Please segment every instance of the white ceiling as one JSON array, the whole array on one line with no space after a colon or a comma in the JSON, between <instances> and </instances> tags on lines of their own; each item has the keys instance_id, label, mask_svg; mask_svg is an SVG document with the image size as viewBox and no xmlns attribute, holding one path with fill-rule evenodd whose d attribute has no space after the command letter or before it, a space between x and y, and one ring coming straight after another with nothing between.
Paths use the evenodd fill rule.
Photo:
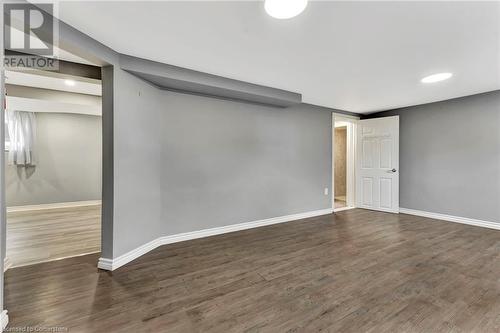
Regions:
<instances>
[{"instance_id":1,"label":"white ceiling","mask_svg":"<svg viewBox=\"0 0 500 333\"><path fill-rule=\"evenodd\" d=\"M7 70L5 74L6 76L6 83L16 85L62 91L84 94L90 95L101 96L102 89L100 80L89 79L77 76L65 75L57 73L53 73L46 71L11 71ZM74 86L70 86L65 83L66 80L70 80L74 82Z\"/></svg>"},{"instance_id":2,"label":"white ceiling","mask_svg":"<svg viewBox=\"0 0 500 333\"><path fill-rule=\"evenodd\" d=\"M61 74L56 72L32 70L28 71L19 71L5 70L5 82L11 86L7 86L6 93L6 105L8 109L33 112L44 112L73 113L101 116L101 81L99 80ZM69 86L64 81L71 80L76 84ZM35 89L30 88L43 88L43 90Z\"/></svg>"},{"instance_id":3,"label":"white ceiling","mask_svg":"<svg viewBox=\"0 0 500 333\"><path fill-rule=\"evenodd\" d=\"M352 2L312 1L300 16L287 20L276 20L266 15L262 2L220 1L188 2L88 2L72 1L59 3L59 17L76 28L120 52L250 82L302 93L304 102L360 113L365 113L441 100L500 89L500 2L428 1ZM425 85L419 82L422 77L437 72L454 72L453 78L444 82Z\"/></svg>"},{"instance_id":4,"label":"white ceiling","mask_svg":"<svg viewBox=\"0 0 500 333\"><path fill-rule=\"evenodd\" d=\"M83 114L88 115L101 116L101 109L100 105L92 105L76 103L70 103L51 100L46 100L42 99L12 96L7 96L6 101L8 109L19 111L53 113L62 113Z\"/></svg>"}]
</instances>

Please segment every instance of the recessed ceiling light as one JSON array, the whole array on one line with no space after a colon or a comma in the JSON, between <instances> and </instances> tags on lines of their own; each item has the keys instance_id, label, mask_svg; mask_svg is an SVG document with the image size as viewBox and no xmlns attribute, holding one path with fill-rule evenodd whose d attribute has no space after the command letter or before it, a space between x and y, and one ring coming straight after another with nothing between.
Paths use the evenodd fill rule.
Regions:
<instances>
[{"instance_id":1,"label":"recessed ceiling light","mask_svg":"<svg viewBox=\"0 0 500 333\"><path fill-rule=\"evenodd\" d=\"M424 83L432 83L441 81L446 80L452 77L454 75L451 73L438 73L436 74L430 75L421 79L421 82Z\"/></svg>"},{"instance_id":2,"label":"recessed ceiling light","mask_svg":"<svg viewBox=\"0 0 500 333\"><path fill-rule=\"evenodd\" d=\"M307 5L308 0L265 0L264 6L267 13L271 16L278 19L286 19L294 17L298 15L303 12Z\"/></svg>"},{"instance_id":3,"label":"recessed ceiling light","mask_svg":"<svg viewBox=\"0 0 500 333\"><path fill-rule=\"evenodd\" d=\"M76 82L73 80L66 80L64 81L66 85L71 86L75 86Z\"/></svg>"}]
</instances>

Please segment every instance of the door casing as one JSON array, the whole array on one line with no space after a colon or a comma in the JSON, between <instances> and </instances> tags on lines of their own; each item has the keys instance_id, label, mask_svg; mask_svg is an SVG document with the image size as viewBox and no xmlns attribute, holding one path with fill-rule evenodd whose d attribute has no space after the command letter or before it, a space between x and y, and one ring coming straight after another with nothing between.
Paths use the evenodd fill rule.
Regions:
<instances>
[{"instance_id":1,"label":"door casing","mask_svg":"<svg viewBox=\"0 0 500 333\"><path fill-rule=\"evenodd\" d=\"M356 163L356 207L361 208L370 209L395 213L399 213L399 116L392 116L390 117L375 118L359 121L357 134L356 145L357 156Z\"/></svg>"},{"instance_id":2,"label":"door casing","mask_svg":"<svg viewBox=\"0 0 500 333\"><path fill-rule=\"evenodd\" d=\"M331 200L332 208L334 212L355 208L356 206L356 191L355 176L356 154L356 133L358 117L335 113L332 113L332 173L331 196ZM334 179L335 173L335 160L334 156L335 152L335 121L343 121L348 123L349 125L347 129L347 164L346 168L347 172L346 187L347 187L346 200L346 207L335 209L335 183Z\"/></svg>"}]
</instances>

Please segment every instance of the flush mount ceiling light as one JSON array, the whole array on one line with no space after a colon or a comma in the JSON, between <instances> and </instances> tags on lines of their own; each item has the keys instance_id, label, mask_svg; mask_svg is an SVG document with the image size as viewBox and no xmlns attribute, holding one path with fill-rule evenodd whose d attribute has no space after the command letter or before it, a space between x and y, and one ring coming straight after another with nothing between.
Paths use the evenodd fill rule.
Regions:
<instances>
[{"instance_id":1,"label":"flush mount ceiling light","mask_svg":"<svg viewBox=\"0 0 500 333\"><path fill-rule=\"evenodd\" d=\"M422 79L421 80L422 83L433 83L441 81L446 80L452 77L454 75L451 73L439 73L431 75L425 77Z\"/></svg>"},{"instance_id":2,"label":"flush mount ceiling light","mask_svg":"<svg viewBox=\"0 0 500 333\"><path fill-rule=\"evenodd\" d=\"M267 13L271 16L278 19L286 19L294 17L298 15L303 12L307 5L308 0L265 0L264 6Z\"/></svg>"},{"instance_id":3,"label":"flush mount ceiling light","mask_svg":"<svg viewBox=\"0 0 500 333\"><path fill-rule=\"evenodd\" d=\"M75 86L76 82L73 80L65 80L64 83L68 86Z\"/></svg>"}]
</instances>

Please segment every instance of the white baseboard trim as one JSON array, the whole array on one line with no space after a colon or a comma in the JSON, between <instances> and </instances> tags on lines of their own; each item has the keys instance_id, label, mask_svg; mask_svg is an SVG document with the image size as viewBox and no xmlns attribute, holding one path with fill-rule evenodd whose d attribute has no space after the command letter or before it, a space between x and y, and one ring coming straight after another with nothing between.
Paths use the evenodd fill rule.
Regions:
<instances>
[{"instance_id":1,"label":"white baseboard trim","mask_svg":"<svg viewBox=\"0 0 500 333\"><path fill-rule=\"evenodd\" d=\"M19 264L15 265L6 257L5 259L9 261L9 265L6 270L5 265L4 263L4 272L8 269L13 268L17 268L34 265L36 264L52 262L66 259L79 257L98 253L101 251L92 251L94 252L89 252L76 254L54 258L53 258L46 260L42 260L25 264Z\"/></svg>"},{"instance_id":2,"label":"white baseboard trim","mask_svg":"<svg viewBox=\"0 0 500 333\"><path fill-rule=\"evenodd\" d=\"M145 244L114 259L100 258L98 262L98 268L106 270L112 271L130 262L135 259L160 246L168 244L190 240L227 233L275 224L288 222L301 219L324 215L332 213L332 208L284 216L283 216L261 220L208 229L161 237Z\"/></svg>"},{"instance_id":3,"label":"white baseboard trim","mask_svg":"<svg viewBox=\"0 0 500 333\"><path fill-rule=\"evenodd\" d=\"M5 329L8 324L9 320L7 312L7 310L3 310L0 315L0 320L2 331L5 330Z\"/></svg>"},{"instance_id":4,"label":"white baseboard trim","mask_svg":"<svg viewBox=\"0 0 500 333\"><path fill-rule=\"evenodd\" d=\"M33 211L51 209L67 208L78 207L93 206L101 204L101 200L91 200L89 201L65 202L45 204L32 205L16 206L7 207L7 213L14 212Z\"/></svg>"},{"instance_id":5,"label":"white baseboard trim","mask_svg":"<svg viewBox=\"0 0 500 333\"><path fill-rule=\"evenodd\" d=\"M476 226L488 228L493 229L500 230L500 223L496 223L494 222L474 219L462 217L448 215L423 211L416 210L404 208L400 208L400 213L419 216L435 219L458 223Z\"/></svg>"},{"instance_id":6,"label":"white baseboard trim","mask_svg":"<svg viewBox=\"0 0 500 333\"><path fill-rule=\"evenodd\" d=\"M337 208L333 209L333 212L339 212L349 210L357 208L355 207L340 207L342 208Z\"/></svg>"},{"instance_id":7,"label":"white baseboard trim","mask_svg":"<svg viewBox=\"0 0 500 333\"><path fill-rule=\"evenodd\" d=\"M5 272L10 268L12 267L12 262L7 258L9 257L5 257L4 260L4 272Z\"/></svg>"}]
</instances>

